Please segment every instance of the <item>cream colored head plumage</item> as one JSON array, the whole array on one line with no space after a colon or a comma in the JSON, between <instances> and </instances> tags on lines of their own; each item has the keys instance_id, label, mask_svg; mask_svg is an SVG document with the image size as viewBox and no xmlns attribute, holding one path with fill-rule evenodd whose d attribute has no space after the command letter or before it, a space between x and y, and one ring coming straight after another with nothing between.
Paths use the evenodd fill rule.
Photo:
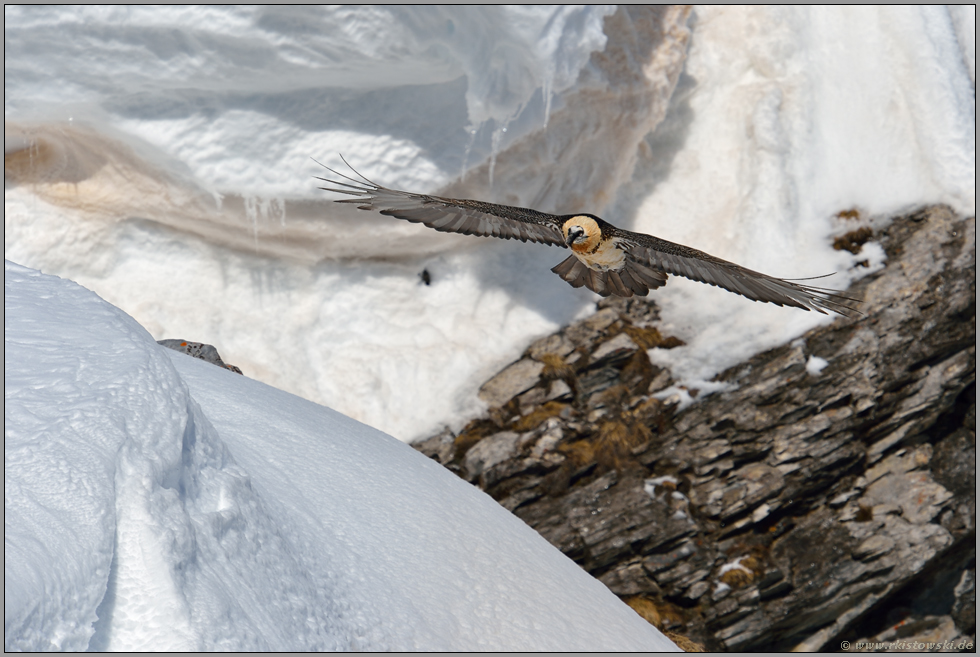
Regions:
<instances>
[{"instance_id":1,"label":"cream colored head plumage","mask_svg":"<svg viewBox=\"0 0 980 657\"><path fill-rule=\"evenodd\" d=\"M563 236L567 245L576 253L588 253L595 250L601 239L601 228L593 218L585 215L579 215L567 220L562 227Z\"/></svg>"}]
</instances>

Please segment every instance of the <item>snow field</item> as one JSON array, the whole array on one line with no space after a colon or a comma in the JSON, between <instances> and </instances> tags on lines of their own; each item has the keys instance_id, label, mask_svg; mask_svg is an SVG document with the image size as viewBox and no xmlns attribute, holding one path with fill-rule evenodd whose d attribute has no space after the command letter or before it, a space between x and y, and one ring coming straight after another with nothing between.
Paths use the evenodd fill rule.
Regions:
<instances>
[{"instance_id":1,"label":"snow field","mask_svg":"<svg viewBox=\"0 0 980 657\"><path fill-rule=\"evenodd\" d=\"M589 575L489 497L394 438L323 407L220 368L162 348L131 318L76 284L6 262L5 275L5 648L27 650L566 650L674 649L672 644Z\"/></svg>"}]
</instances>

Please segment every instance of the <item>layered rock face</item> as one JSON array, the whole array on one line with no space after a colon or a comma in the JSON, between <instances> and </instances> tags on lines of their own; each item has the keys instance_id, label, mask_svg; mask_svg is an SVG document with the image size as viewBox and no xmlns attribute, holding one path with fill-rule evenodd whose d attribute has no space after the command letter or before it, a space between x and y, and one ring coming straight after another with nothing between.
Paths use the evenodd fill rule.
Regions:
<instances>
[{"instance_id":1,"label":"layered rock face","mask_svg":"<svg viewBox=\"0 0 980 657\"><path fill-rule=\"evenodd\" d=\"M837 321L720 374L729 387L677 411L678 395L660 394L672 384L670 373L650 363L646 350L680 343L657 330L658 312L652 299L602 300L594 315L530 346L524 356L486 384L481 394L492 407L487 417L474 420L457 436L447 431L415 446L486 491L662 629L716 650L836 650L867 641L937 641L952 646L975 640L976 413L975 408L975 218L961 218L938 205L895 219L876 229L865 224L838 240L842 248L860 248L860 241L878 240L888 255L887 267L853 285L848 295L862 300L863 318Z\"/></svg>"}]
</instances>

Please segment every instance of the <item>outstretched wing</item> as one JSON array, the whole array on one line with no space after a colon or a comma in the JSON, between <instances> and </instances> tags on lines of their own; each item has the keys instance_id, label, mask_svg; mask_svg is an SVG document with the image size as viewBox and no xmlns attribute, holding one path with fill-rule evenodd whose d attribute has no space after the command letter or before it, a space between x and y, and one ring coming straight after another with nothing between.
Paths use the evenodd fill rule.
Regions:
<instances>
[{"instance_id":1,"label":"outstretched wing","mask_svg":"<svg viewBox=\"0 0 980 657\"><path fill-rule=\"evenodd\" d=\"M535 242L566 247L562 234L560 220L556 216L528 209L463 199L454 199L389 189L368 180L352 169L362 180L357 180L324 166L342 180L316 177L333 186L320 189L356 197L335 201L339 203L355 203L360 210L376 210L382 214L425 225L439 231Z\"/></svg>"},{"instance_id":2,"label":"outstretched wing","mask_svg":"<svg viewBox=\"0 0 980 657\"><path fill-rule=\"evenodd\" d=\"M756 272L697 250L648 235L615 229L614 235L627 254L626 270L630 268L631 262L669 274L682 276L692 280L723 288L753 300L811 310L824 314L829 311L848 317L861 316L860 312L844 304L855 300L835 293L831 290L804 285Z\"/></svg>"}]
</instances>

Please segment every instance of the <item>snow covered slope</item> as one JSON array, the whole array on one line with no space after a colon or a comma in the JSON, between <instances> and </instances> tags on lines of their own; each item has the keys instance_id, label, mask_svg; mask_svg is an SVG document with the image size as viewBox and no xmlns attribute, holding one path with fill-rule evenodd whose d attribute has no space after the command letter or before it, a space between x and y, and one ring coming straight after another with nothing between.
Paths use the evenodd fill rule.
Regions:
<instances>
[{"instance_id":1,"label":"snow covered slope","mask_svg":"<svg viewBox=\"0 0 980 657\"><path fill-rule=\"evenodd\" d=\"M331 410L206 363L162 348L134 319L74 283L5 262L5 648L25 650L325 650L667 650L675 646L565 556L490 498L397 440Z\"/></svg>"},{"instance_id":2,"label":"snow covered slope","mask_svg":"<svg viewBox=\"0 0 980 657\"><path fill-rule=\"evenodd\" d=\"M823 284L846 287L854 262L884 257L874 244L857 256L830 249L831 234L850 229L836 214L856 208L865 218L922 203L944 202L965 213L975 212L975 8L913 7L526 7L153 7L5 6L5 255L17 262L76 280L134 316L158 339L178 337L207 342L252 377L339 410L405 440L423 437L481 412L477 387L539 337L591 309L594 294L567 286L548 270L563 258L557 249L448 235L334 204L312 177L322 172L311 156L335 167L342 152L361 172L383 184L535 207L544 211L590 211L620 226L655 234L784 278L840 273ZM751 302L709 287L676 279L655 293L670 331L688 345L653 357L694 388L734 361L795 337L828 317Z\"/></svg>"}]
</instances>

